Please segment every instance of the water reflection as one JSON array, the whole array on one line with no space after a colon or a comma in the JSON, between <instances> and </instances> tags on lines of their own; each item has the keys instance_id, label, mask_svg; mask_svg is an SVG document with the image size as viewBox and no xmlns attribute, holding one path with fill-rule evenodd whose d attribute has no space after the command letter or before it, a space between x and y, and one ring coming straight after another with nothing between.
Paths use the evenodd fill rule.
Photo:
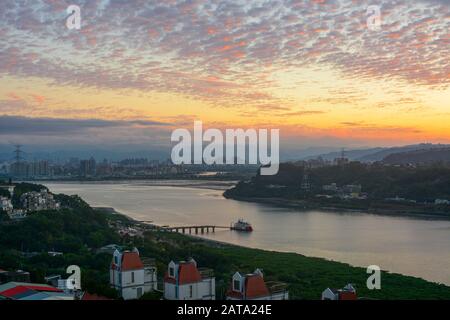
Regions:
<instances>
[{"instance_id":1,"label":"water reflection","mask_svg":"<svg viewBox=\"0 0 450 320\"><path fill-rule=\"evenodd\" d=\"M93 184L67 184L59 183L47 184L53 192L77 194L94 206L109 206L138 220L153 220L156 224L174 226L207 224L228 226L233 221L242 218L252 223L255 231L250 234L223 230L204 236L209 238L245 246L271 250L295 252L310 256L322 257L361 266L378 265L383 269L424 278L433 281L450 284L450 222L409 217L384 216L354 212L298 211L291 209L283 209L265 205L224 199L220 190L210 190L194 187L175 187L167 184L155 186L150 182Z\"/></svg>"}]
</instances>

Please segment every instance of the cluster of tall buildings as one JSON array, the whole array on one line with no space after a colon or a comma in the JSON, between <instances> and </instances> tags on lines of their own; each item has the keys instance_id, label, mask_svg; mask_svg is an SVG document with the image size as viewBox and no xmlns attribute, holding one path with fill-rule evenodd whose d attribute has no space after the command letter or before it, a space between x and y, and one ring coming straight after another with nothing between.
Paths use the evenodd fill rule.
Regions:
<instances>
[{"instance_id":1,"label":"cluster of tall buildings","mask_svg":"<svg viewBox=\"0 0 450 320\"><path fill-rule=\"evenodd\" d=\"M51 176L53 172L48 160L40 160L39 161L27 162L24 161L16 162L10 165L10 172L12 176L19 177L44 177Z\"/></svg>"},{"instance_id":2,"label":"cluster of tall buildings","mask_svg":"<svg viewBox=\"0 0 450 320\"><path fill-rule=\"evenodd\" d=\"M95 176L97 172L97 165L96 161L92 156L90 159L86 160L81 160L79 163L79 175L83 177L91 176Z\"/></svg>"},{"instance_id":3,"label":"cluster of tall buildings","mask_svg":"<svg viewBox=\"0 0 450 320\"><path fill-rule=\"evenodd\" d=\"M183 173L183 167L174 165L169 160L162 162L155 160L149 160L145 158L132 158L114 162L108 160L98 161L92 157L88 159L71 158L65 161L54 161L44 160L26 161L22 159L17 159L12 163L4 165L0 170L0 175L23 179L56 178L70 178L77 177L81 178L100 177L127 177L146 176L171 175Z\"/></svg>"}]
</instances>

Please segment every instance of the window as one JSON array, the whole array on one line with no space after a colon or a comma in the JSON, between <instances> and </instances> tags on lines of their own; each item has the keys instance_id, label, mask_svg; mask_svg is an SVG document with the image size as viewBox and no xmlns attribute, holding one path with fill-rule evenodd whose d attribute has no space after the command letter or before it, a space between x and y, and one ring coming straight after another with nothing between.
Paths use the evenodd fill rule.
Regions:
<instances>
[{"instance_id":1,"label":"window","mask_svg":"<svg viewBox=\"0 0 450 320\"><path fill-rule=\"evenodd\" d=\"M189 297L192 298L193 296L193 287L191 284L189 287Z\"/></svg>"},{"instance_id":2,"label":"window","mask_svg":"<svg viewBox=\"0 0 450 320\"><path fill-rule=\"evenodd\" d=\"M135 279L135 275L133 271L131 274L131 282L134 283Z\"/></svg>"},{"instance_id":3,"label":"window","mask_svg":"<svg viewBox=\"0 0 450 320\"><path fill-rule=\"evenodd\" d=\"M240 291L240 281L238 280L234 280L233 283L233 290L236 291Z\"/></svg>"},{"instance_id":4,"label":"window","mask_svg":"<svg viewBox=\"0 0 450 320\"><path fill-rule=\"evenodd\" d=\"M171 267L169 269L169 275L170 277L174 277L175 276L174 273L174 269L175 268Z\"/></svg>"}]
</instances>

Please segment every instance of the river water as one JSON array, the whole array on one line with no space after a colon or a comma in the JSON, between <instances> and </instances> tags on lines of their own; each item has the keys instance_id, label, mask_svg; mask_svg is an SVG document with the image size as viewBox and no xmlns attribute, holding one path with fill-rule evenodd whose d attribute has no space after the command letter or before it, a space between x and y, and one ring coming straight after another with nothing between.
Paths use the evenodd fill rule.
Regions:
<instances>
[{"instance_id":1,"label":"river water","mask_svg":"<svg viewBox=\"0 0 450 320\"><path fill-rule=\"evenodd\" d=\"M299 211L259 204L225 199L222 195L222 190L207 189L203 186L187 186L181 181L179 186L173 186L174 182L139 182L102 183L45 183L53 193L77 194L91 205L110 207L137 220L154 221L155 224L175 226L204 224L229 226L232 221L242 218L252 223L255 232L249 233L242 233L226 230L220 230L203 237L249 247L288 252L294 252L309 256L320 257L343 262L358 266L378 265L384 270L420 277L432 281L450 285L450 221L387 216L351 212Z\"/></svg>"}]
</instances>

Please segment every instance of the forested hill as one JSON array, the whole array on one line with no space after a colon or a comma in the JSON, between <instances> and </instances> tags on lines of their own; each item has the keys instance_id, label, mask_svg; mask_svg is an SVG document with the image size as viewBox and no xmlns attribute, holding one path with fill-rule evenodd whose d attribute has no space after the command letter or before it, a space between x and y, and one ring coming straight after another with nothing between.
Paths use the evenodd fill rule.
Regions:
<instances>
[{"instance_id":1,"label":"forested hill","mask_svg":"<svg viewBox=\"0 0 450 320\"><path fill-rule=\"evenodd\" d=\"M440 149L418 150L408 152L396 153L390 155L383 159L383 162L389 164L421 164L444 163L450 163L450 148L444 148Z\"/></svg>"},{"instance_id":2,"label":"forested hill","mask_svg":"<svg viewBox=\"0 0 450 320\"><path fill-rule=\"evenodd\" d=\"M368 199L381 199L398 196L403 198L420 200L429 199L450 199L450 166L435 165L415 168L411 167L389 166L379 163L370 165L357 162L352 162L343 166L327 166L318 168L306 169L302 166L289 163L281 164L278 174L273 176L262 176L258 174L250 182L238 184L235 188L227 191L226 195L231 196L254 197L264 197L268 196L294 198L302 195L300 188L302 182L305 178L305 172L311 186L310 196L321 192L324 185L335 183L339 186L354 184L362 185L362 192L368 193Z\"/></svg>"}]
</instances>

